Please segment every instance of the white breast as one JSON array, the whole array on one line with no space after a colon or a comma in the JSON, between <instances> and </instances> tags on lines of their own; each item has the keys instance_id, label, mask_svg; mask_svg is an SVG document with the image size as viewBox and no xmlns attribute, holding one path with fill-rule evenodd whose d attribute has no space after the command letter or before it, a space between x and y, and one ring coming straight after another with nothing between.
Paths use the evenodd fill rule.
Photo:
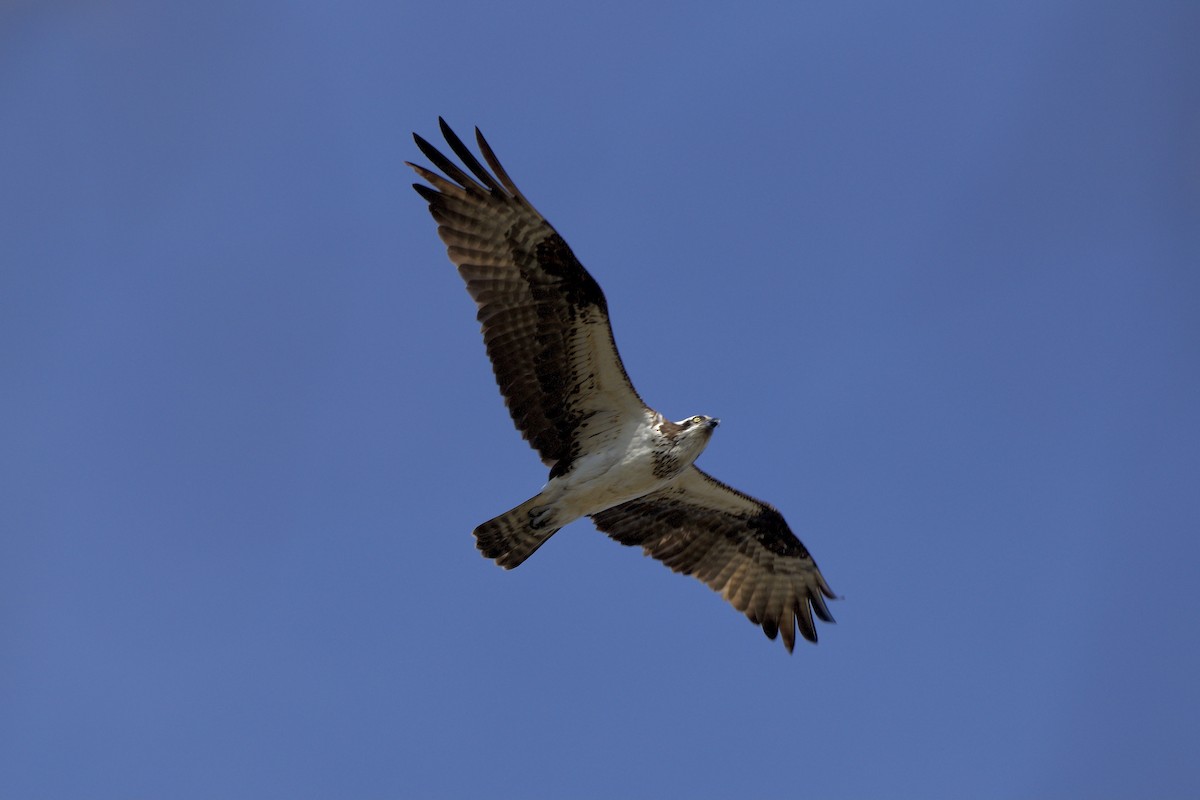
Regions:
<instances>
[{"instance_id":1,"label":"white breast","mask_svg":"<svg viewBox=\"0 0 1200 800\"><path fill-rule=\"evenodd\" d=\"M649 410L645 416L610 428L602 434L598 430L590 448L573 463L570 472L551 481L545 489L557 497L556 508L573 518L595 513L654 491L668 482L654 473L654 453L662 444L656 427L661 417Z\"/></svg>"}]
</instances>

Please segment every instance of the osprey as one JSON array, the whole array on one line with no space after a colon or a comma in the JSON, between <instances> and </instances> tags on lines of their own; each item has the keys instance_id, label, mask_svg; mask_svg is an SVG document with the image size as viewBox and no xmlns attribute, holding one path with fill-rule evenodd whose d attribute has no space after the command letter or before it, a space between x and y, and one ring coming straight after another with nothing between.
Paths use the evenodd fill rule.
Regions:
<instances>
[{"instance_id":1,"label":"osprey","mask_svg":"<svg viewBox=\"0 0 1200 800\"><path fill-rule=\"evenodd\" d=\"M548 482L536 496L474 529L478 550L506 569L517 567L564 525L588 515L599 529L623 545L637 546L675 571L694 576L709 585L773 639L780 633L789 652L794 648L797 626L804 639L818 640L812 614L829 623L834 621L823 598L836 598L809 553L775 508L726 485L693 466L720 421L701 414L674 423L646 405L633 387L620 360L610 326L605 295L562 238L514 184L477 128L476 141L490 171L484 167L440 117L441 132L470 175L416 133L415 144L445 176L408 162L430 186L414 184L438 225L438 232L478 308L478 318L498 385L515 425L550 469Z\"/></svg>"}]
</instances>

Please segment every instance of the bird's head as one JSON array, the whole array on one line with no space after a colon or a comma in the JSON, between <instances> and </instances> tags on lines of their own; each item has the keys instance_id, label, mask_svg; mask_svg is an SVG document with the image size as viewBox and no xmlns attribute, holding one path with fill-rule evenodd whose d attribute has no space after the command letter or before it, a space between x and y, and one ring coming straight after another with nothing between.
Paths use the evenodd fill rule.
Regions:
<instances>
[{"instance_id":1,"label":"bird's head","mask_svg":"<svg viewBox=\"0 0 1200 800\"><path fill-rule=\"evenodd\" d=\"M720 419L704 415L696 415L675 423L679 427L678 436L689 438L698 438L705 441L710 437L713 431L719 424Z\"/></svg>"},{"instance_id":2,"label":"bird's head","mask_svg":"<svg viewBox=\"0 0 1200 800\"><path fill-rule=\"evenodd\" d=\"M713 432L720 421L715 417L698 414L676 422L663 422L662 427L672 443L674 452L684 465L694 462L708 444L708 440L713 438Z\"/></svg>"},{"instance_id":3,"label":"bird's head","mask_svg":"<svg viewBox=\"0 0 1200 800\"><path fill-rule=\"evenodd\" d=\"M681 468L691 463L706 447L714 430L719 423L718 419L701 414L676 422L661 421L659 430L670 443L673 459L677 460Z\"/></svg>"}]
</instances>

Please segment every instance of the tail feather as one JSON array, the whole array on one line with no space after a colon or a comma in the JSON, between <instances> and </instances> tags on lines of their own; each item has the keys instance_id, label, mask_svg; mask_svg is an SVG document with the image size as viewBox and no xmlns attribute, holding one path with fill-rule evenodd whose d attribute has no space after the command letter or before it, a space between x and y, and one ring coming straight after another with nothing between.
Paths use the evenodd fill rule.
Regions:
<instances>
[{"instance_id":1,"label":"tail feather","mask_svg":"<svg viewBox=\"0 0 1200 800\"><path fill-rule=\"evenodd\" d=\"M532 513L542 501L538 495L513 509L478 526L473 533L477 540L477 547L485 557L493 559L503 568L511 570L522 563L559 529L548 524L534 528L534 517Z\"/></svg>"}]
</instances>

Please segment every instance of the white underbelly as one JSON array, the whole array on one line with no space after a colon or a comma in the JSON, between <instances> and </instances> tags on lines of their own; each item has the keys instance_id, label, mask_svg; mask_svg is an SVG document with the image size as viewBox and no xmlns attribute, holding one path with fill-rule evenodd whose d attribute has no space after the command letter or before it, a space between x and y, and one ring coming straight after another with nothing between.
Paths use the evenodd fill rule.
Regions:
<instances>
[{"instance_id":1,"label":"white underbelly","mask_svg":"<svg viewBox=\"0 0 1200 800\"><path fill-rule=\"evenodd\" d=\"M670 481L655 474L655 459L651 443L635 434L620 446L608 448L602 452L581 457L572 467L570 473L553 480L546 488L561 491L559 505L573 516L582 516L596 513L652 492Z\"/></svg>"}]
</instances>

